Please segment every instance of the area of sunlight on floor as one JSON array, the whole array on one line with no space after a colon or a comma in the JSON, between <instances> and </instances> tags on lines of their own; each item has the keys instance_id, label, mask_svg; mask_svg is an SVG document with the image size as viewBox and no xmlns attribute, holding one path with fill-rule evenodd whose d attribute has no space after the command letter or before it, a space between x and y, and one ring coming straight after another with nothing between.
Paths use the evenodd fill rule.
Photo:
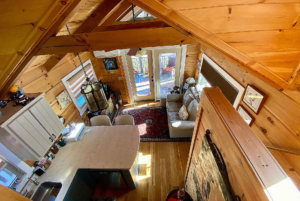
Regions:
<instances>
[{"instance_id":1,"label":"area of sunlight on floor","mask_svg":"<svg viewBox=\"0 0 300 201\"><path fill-rule=\"evenodd\" d=\"M144 155L141 153L139 153L138 166L139 164L139 172L137 177L137 181L139 181L143 180L147 178L150 178L151 174L150 175L151 171L151 155Z\"/></svg>"}]
</instances>

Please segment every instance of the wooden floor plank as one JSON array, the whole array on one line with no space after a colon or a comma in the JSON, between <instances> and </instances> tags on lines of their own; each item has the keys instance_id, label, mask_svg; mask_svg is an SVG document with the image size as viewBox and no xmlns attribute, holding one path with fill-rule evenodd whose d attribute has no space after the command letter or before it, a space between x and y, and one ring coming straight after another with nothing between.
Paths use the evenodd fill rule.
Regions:
<instances>
[{"instance_id":1,"label":"wooden floor plank","mask_svg":"<svg viewBox=\"0 0 300 201\"><path fill-rule=\"evenodd\" d=\"M168 193L172 190L176 188L184 188L184 174L190 146L190 142L141 142L139 152L143 160L140 160L139 175L141 180L138 181L137 189L131 190L125 193L121 193L116 190L114 192L114 196L116 196L118 201L152 201L165 200ZM143 178L148 169L149 177ZM145 165L146 162L149 165Z\"/></svg>"}]
</instances>

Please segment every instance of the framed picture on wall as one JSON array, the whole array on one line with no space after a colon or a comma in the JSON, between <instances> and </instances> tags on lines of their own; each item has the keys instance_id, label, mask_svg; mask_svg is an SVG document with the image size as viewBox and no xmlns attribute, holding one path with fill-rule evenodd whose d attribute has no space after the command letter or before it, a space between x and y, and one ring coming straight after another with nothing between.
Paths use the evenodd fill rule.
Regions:
<instances>
[{"instance_id":1,"label":"framed picture on wall","mask_svg":"<svg viewBox=\"0 0 300 201\"><path fill-rule=\"evenodd\" d=\"M256 114L258 114L261 109L263 105L266 100L267 96L262 92L258 89L252 85L248 84L243 98L243 102Z\"/></svg>"},{"instance_id":2,"label":"framed picture on wall","mask_svg":"<svg viewBox=\"0 0 300 201\"><path fill-rule=\"evenodd\" d=\"M118 67L117 63L116 58L103 58L103 62L106 69L107 70L117 70L118 68Z\"/></svg>"},{"instance_id":3,"label":"framed picture on wall","mask_svg":"<svg viewBox=\"0 0 300 201\"><path fill-rule=\"evenodd\" d=\"M254 121L254 117L241 105L239 105L237 109L238 112L248 125L251 126Z\"/></svg>"},{"instance_id":4,"label":"framed picture on wall","mask_svg":"<svg viewBox=\"0 0 300 201\"><path fill-rule=\"evenodd\" d=\"M71 100L67 91L65 90L59 94L56 98L58 102L62 108L62 109L66 108L69 104L70 102L71 104Z\"/></svg>"}]
</instances>

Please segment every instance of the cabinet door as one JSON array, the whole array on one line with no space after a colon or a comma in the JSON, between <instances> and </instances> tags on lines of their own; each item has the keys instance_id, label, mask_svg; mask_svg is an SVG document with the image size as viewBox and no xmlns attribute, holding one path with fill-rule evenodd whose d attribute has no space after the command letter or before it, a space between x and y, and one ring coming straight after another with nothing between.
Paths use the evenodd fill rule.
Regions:
<instances>
[{"instance_id":1,"label":"cabinet door","mask_svg":"<svg viewBox=\"0 0 300 201\"><path fill-rule=\"evenodd\" d=\"M31 133L34 129L33 130L32 126L28 120L22 115L21 115L11 123L8 126L21 141L22 141L29 146L27 147L29 148L35 152L38 156L40 156L44 155L47 151L48 149L44 148L47 146L47 142L40 136L41 142L36 141L38 140L32 135L36 135L33 133L35 132Z\"/></svg>"},{"instance_id":2,"label":"cabinet door","mask_svg":"<svg viewBox=\"0 0 300 201\"><path fill-rule=\"evenodd\" d=\"M58 137L58 136L65 128L61 121L60 121L58 117L54 111L46 100L45 98L42 98L40 102L42 106L46 111L58 128L59 130L57 137Z\"/></svg>"},{"instance_id":3,"label":"cabinet door","mask_svg":"<svg viewBox=\"0 0 300 201\"><path fill-rule=\"evenodd\" d=\"M40 123L43 126L50 136L55 138L56 139L60 134L63 129L63 125L62 124L58 118L55 113L47 102L43 102L44 99L42 99L32 107L29 110L33 115ZM48 108L47 106L46 104L48 104ZM60 126L59 124L60 122Z\"/></svg>"},{"instance_id":4,"label":"cabinet door","mask_svg":"<svg viewBox=\"0 0 300 201\"><path fill-rule=\"evenodd\" d=\"M41 125L33 115L28 111L26 111L23 115L26 119L32 126L33 127L29 126L27 127L31 129L31 132L30 132L33 136L38 142L43 142L43 144L42 145L47 149L51 148L50 147L54 142L53 138L50 136L49 135L47 132ZM45 142L46 140L46 144Z\"/></svg>"}]
</instances>

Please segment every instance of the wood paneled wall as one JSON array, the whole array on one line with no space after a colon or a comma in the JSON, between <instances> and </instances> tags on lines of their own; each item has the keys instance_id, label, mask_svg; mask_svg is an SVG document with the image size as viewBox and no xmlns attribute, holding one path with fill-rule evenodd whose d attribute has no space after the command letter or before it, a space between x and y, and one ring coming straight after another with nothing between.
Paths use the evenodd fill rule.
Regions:
<instances>
[{"instance_id":1,"label":"wood paneled wall","mask_svg":"<svg viewBox=\"0 0 300 201\"><path fill-rule=\"evenodd\" d=\"M251 84L255 86L267 95L268 97L266 101L258 115L254 114L241 100L241 104L254 116L255 120L251 128L252 130L267 147L277 148L293 152L300 153L300 105L297 101L269 85L241 68L215 52L201 45L201 50L244 87L246 88L247 84ZM300 166L294 161L300 161L300 156L288 154L281 151L272 151L274 156L285 170L287 174L291 177L300 190ZM300 96L300 92L298 92L298 96Z\"/></svg>"},{"instance_id":2,"label":"wood paneled wall","mask_svg":"<svg viewBox=\"0 0 300 201\"><path fill-rule=\"evenodd\" d=\"M48 102L57 115L63 116L66 120L66 124L71 121L78 122L83 122L87 123L86 115L80 116L81 115L72 101L66 108L62 109L56 98L62 91L66 90L64 85L61 80L61 79L74 70L79 66L80 66L80 62L78 58L75 54L67 54L64 58L59 61L52 69L52 70L48 72L43 65L36 67L28 69L20 78L15 84L23 88L26 93L45 92L45 97ZM100 75L100 69L96 58L95 58L93 53L85 52L80 54L81 59L83 63L90 58L96 74L99 79Z\"/></svg>"},{"instance_id":3,"label":"wood paneled wall","mask_svg":"<svg viewBox=\"0 0 300 201\"><path fill-rule=\"evenodd\" d=\"M186 78L187 79L189 77L194 77L195 79L196 69L196 61L198 57L199 50L199 46L197 45L187 45L187 49L185 65L184 76L184 83Z\"/></svg>"},{"instance_id":4,"label":"wood paneled wall","mask_svg":"<svg viewBox=\"0 0 300 201\"><path fill-rule=\"evenodd\" d=\"M299 70L298 64L300 56L299 23L297 23L300 5L298 0L268 0L262 1L258 0L228 1L217 0L213 1L207 0L198 1L192 0L163 0L162 4L179 15L191 21L194 25L205 29L260 64L273 72L283 79L290 83L295 76L294 72Z\"/></svg>"},{"instance_id":5,"label":"wood paneled wall","mask_svg":"<svg viewBox=\"0 0 300 201\"><path fill-rule=\"evenodd\" d=\"M120 91L123 103L129 103L130 101L125 77L123 65L122 61L121 56L117 56L116 58L119 69L115 70L106 70L102 58L97 58L100 69L100 76L99 78L104 82L111 86L112 90L116 91Z\"/></svg>"}]
</instances>

